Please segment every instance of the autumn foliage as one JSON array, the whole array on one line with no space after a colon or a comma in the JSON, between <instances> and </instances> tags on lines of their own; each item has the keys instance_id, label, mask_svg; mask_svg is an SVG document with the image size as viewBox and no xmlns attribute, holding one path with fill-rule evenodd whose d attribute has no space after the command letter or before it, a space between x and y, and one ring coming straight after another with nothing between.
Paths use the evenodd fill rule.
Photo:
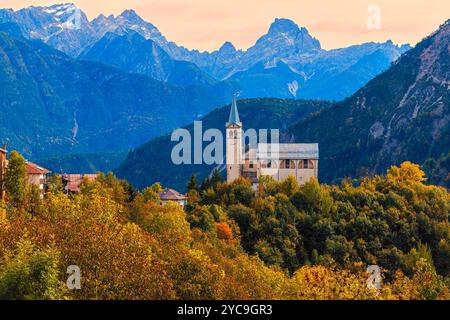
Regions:
<instances>
[{"instance_id":1,"label":"autumn foliage","mask_svg":"<svg viewBox=\"0 0 450 320\"><path fill-rule=\"evenodd\" d=\"M367 178L357 187L348 182L338 186L327 186L311 181L301 186L291 179L281 183L268 179L262 181L257 194L246 179L241 179L229 184L221 182L216 174L213 181L203 181L202 186L190 181L189 203L185 211L176 203L160 204L157 195L159 184L140 192L136 191L125 181L119 180L111 174L101 175L96 182L84 182L79 195L67 195L62 192L56 179L44 199L14 196L14 205L3 203L0 209L0 299L450 299L449 282L450 232L448 220L450 201L447 190L423 184L424 178L419 167L407 162L400 167L392 167L386 177ZM368 289L366 283L368 276L366 269L369 264L379 264L384 274L381 290ZM72 290L66 286L67 266L78 265L81 271L81 290ZM19 190L12 185L9 190Z\"/></svg>"}]
</instances>

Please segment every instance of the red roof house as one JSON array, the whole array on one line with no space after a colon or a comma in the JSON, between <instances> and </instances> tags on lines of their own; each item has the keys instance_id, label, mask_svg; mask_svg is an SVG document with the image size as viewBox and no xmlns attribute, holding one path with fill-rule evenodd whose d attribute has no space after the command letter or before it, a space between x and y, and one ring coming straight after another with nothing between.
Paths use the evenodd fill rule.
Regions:
<instances>
[{"instance_id":1,"label":"red roof house","mask_svg":"<svg viewBox=\"0 0 450 320\"><path fill-rule=\"evenodd\" d=\"M63 174L62 178L65 184L65 191L69 193L76 193L80 192L80 186L84 179L91 182L97 179L98 178L98 174Z\"/></svg>"},{"instance_id":2,"label":"red roof house","mask_svg":"<svg viewBox=\"0 0 450 320\"><path fill-rule=\"evenodd\" d=\"M166 189L162 192L158 193L159 196L163 205L167 203L168 201L172 201L177 203L184 207L186 204L187 199L186 195L180 193L173 189Z\"/></svg>"}]
</instances>

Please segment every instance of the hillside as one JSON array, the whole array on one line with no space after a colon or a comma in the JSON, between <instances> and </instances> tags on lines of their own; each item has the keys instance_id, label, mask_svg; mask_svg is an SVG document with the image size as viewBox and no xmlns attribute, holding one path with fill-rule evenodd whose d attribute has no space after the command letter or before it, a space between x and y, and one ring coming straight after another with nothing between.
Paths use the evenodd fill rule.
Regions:
<instances>
[{"instance_id":1,"label":"hillside","mask_svg":"<svg viewBox=\"0 0 450 320\"><path fill-rule=\"evenodd\" d=\"M152 184L153 182L158 181L165 185L181 190L185 190L187 181L192 174L196 173L202 178L210 173L214 166L202 165L174 165L171 160L171 149L178 143L170 141L170 134L152 140L132 151L116 171L117 175L130 181L136 188L142 188ZM327 102L317 101L269 99L250 99L238 101L240 117L244 124L244 131L250 128L257 129L273 129L287 130L290 125L315 112L331 105ZM216 128L224 132L230 106L225 106L210 113L203 118L203 132L209 128ZM193 133L193 125L186 127L189 131Z\"/></svg>"},{"instance_id":2,"label":"hillside","mask_svg":"<svg viewBox=\"0 0 450 320\"><path fill-rule=\"evenodd\" d=\"M441 172L442 176L435 176L432 182L444 184L450 170L447 159L450 151L450 97L449 93L450 67L449 47L450 39L450 25L448 20L439 30L419 43L416 47L405 54L387 71L374 79L351 97L329 109L323 111L309 119L299 123L290 130L286 138L304 142L319 142L321 155L320 166L320 177L322 181L333 182L347 176L355 177L360 175L380 173L393 164L398 164L406 160L422 164L428 159L436 159L427 162L434 172ZM435 168L441 165L445 167Z\"/></svg>"},{"instance_id":3,"label":"hillside","mask_svg":"<svg viewBox=\"0 0 450 320\"><path fill-rule=\"evenodd\" d=\"M156 136L169 132L173 128L184 125L228 100L232 92L231 88L220 86L194 86L186 87L172 86L141 75L130 74L99 63L75 60L37 40L33 41L0 33L0 141L32 158L40 158L56 155L124 150L137 146Z\"/></svg>"},{"instance_id":4,"label":"hillside","mask_svg":"<svg viewBox=\"0 0 450 320\"><path fill-rule=\"evenodd\" d=\"M87 153L60 155L56 155L47 158L33 159L36 163L54 173L75 173L92 174L100 172L111 172L121 164L125 159L129 151L115 151L113 152Z\"/></svg>"},{"instance_id":5,"label":"hillside","mask_svg":"<svg viewBox=\"0 0 450 320\"><path fill-rule=\"evenodd\" d=\"M210 85L216 82L212 77L191 62L174 60L160 47L154 41L146 39L134 31L131 31L124 35L119 35L112 33L108 33L96 43L81 54L78 58L80 59L100 62L120 68L124 71L146 75L157 80L179 85Z\"/></svg>"},{"instance_id":6,"label":"hillside","mask_svg":"<svg viewBox=\"0 0 450 320\"><path fill-rule=\"evenodd\" d=\"M162 189L158 183L142 191L133 190L126 181L102 174L94 181L84 181L80 193L69 196L64 193L62 181L51 179L48 196L41 198L30 188L23 188L22 196L17 196L18 183L7 186L0 224L0 300L7 300L143 300L178 300L185 306L185 300L258 300L294 300L357 300L450 300L450 229L449 225L450 197L445 188L423 184L423 173L417 165L405 162L399 167L392 167L385 176L368 179L356 187L348 183L339 186L322 185L314 181L299 186L295 179L282 182L266 181L256 194L250 182L240 179L228 184L215 180L207 190L191 187L188 202L184 208L173 202L161 204L158 194ZM68 291L66 284L77 283L68 281L67 268L81 270L81 289ZM377 291L369 287L367 267L375 264L382 270L375 280L382 284ZM25 170L25 160L15 153L15 173ZM193 315L195 319L210 318Z\"/></svg>"}]
</instances>

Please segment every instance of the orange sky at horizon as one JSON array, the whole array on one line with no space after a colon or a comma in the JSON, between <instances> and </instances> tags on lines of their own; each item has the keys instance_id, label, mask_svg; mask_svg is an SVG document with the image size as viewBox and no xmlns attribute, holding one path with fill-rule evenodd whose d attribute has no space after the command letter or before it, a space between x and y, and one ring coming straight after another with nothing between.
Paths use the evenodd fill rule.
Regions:
<instances>
[{"instance_id":1,"label":"orange sky at horizon","mask_svg":"<svg viewBox=\"0 0 450 320\"><path fill-rule=\"evenodd\" d=\"M118 15L126 9L133 9L144 19L154 24L168 39L188 48L211 51L217 49L226 41L230 41L239 49L246 49L254 44L259 37L266 33L274 18L288 18L308 29L311 35L317 38L325 49L339 48L370 41L384 42L389 39L398 44L409 43L413 45L435 30L450 17L450 0L342 0L338 1L326 0L249 0L242 1L228 0L76 0L0 0L0 8L12 8L16 10L28 6L43 6L66 2L73 2L88 15L89 19L93 19L101 13ZM375 4L380 9L381 27L378 31L367 28L368 7Z\"/></svg>"}]
</instances>

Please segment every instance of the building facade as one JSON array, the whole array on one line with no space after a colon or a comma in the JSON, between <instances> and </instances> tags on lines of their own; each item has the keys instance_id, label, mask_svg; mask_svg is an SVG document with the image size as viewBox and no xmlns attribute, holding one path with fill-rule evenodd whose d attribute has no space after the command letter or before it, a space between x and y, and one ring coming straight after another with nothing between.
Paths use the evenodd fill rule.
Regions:
<instances>
[{"instance_id":1,"label":"building facade","mask_svg":"<svg viewBox=\"0 0 450 320\"><path fill-rule=\"evenodd\" d=\"M45 193L46 181L47 176L50 172L50 171L34 163L27 161L25 165L28 183L30 186L33 185L37 186L39 190L41 197L43 197Z\"/></svg>"},{"instance_id":2,"label":"building facade","mask_svg":"<svg viewBox=\"0 0 450 320\"><path fill-rule=\"evenodd\" d=\"M46 181L47 176L50 172L50 171L36 164L26 160L25 164L26 178L27 183L31 186L33 185L38 187L41 197L43 197L45 193ZM4 199L5 194L5 190L4 186L6 173L8 165L6 145L0 148L0 199Z\"/></svg>"},{"instance_id":3,"label":"building facade","mask_svg":"<svg viewBox=\"0 0 450 320\"><path fill-rule=\"evenodd\" d=\"M246 148L244 142L243 125L240 121L235 94L233 97L229 118L226 124L226 162L227 182L231 182L240 177L244 177L250 179L256 187L261 176L270 176L278 181L282 181L291 176L295 177L299 184L303 184L313 178L318 179L319 149L318 143L286 143L282 144L258 143L254 148Z\"/></svg>"},{"instance_id":4,"label":"building facade","mask_svg":"<svg viewBox=\"0 0 450 320\"><path fill-rule=\"evenodd\" d=\"M183 208L186 206L187 202L187 196L176 191L177 190L171 189L166 189L161 192L157 194L160 198L162 206L163 205L167 204L170 200L170 202L174 202L178 204Z\"/></svg>"}]
</instances>

